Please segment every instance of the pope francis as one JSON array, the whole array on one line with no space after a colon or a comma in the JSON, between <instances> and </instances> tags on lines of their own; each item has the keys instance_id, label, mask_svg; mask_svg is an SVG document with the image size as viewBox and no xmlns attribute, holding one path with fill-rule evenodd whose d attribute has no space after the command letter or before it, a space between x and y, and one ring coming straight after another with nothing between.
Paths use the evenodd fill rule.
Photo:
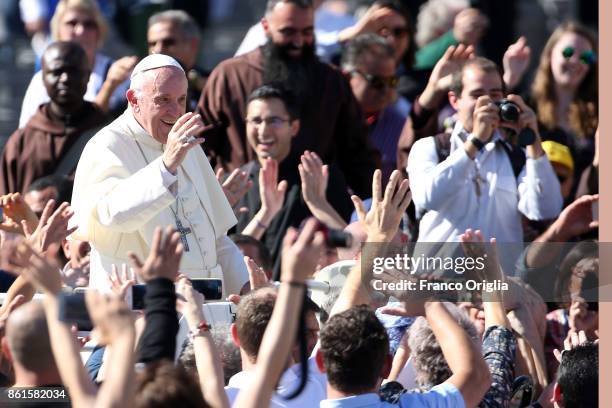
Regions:
<instances>
[{"instance_id":1,"label":"pope francis","mask_svg":"<svg viewBox=\"0 0 612 408\"><path fill-rule=\"evenodd\" d=\"M242 255L225 233L237 222L234 214L200 145L204 139L194 137L206 129L199 115L186 112L187 82L185 73L177 61L160 53L145 57L134 69L127 95L129 106L121 116L100 131L89 141L84 149L76 170L72 201L77 229L72 238L91 242L90 286L104 289L110 286L108 278L112 264L128 263L127 251L132 251L144 260L148 254L155 227L173 225L181 235L184 251L179 271L191 278L214 278L223 279L223 294L237 293L248 278Z\"/></svg>"}]
</instances>

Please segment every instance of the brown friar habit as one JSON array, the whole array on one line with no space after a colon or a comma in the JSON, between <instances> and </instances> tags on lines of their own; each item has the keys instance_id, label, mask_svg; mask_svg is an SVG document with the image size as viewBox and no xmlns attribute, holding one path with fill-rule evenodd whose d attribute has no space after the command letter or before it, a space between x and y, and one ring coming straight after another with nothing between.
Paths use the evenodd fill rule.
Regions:
<instances>
[{"instance_id":1,"label":"brown friar habit","mask_svg":"<svg viewBox=\"0 0 612 408\"><path fill-rule=\"evenodd\" d=\"M295 154L308 149L319 154L325 163L335 163L343 172L348 184L356 194L368 198L371 194L371 181L373 172L379 162L379 154L367 141L367 131L361 110L345 77L336 69L325 63L316 61L314 69L314 82L307 87L312 96L310 101L301 101L300 131L292 141L292 149ZM264 60L262 47L251 52L222 62L212 72L201 95L198 107L205 123L214 124L214 128L205 133L204 149L216 165L222 164L229 169L236 168L255 159L255 154L247 143L245 123L246 113L246 102L251 92L263 84Z\"/></svg>"},{"instance_id":2,"label":"brown friar habit","mask_svg":"<svg viewBox=\"0 0 612 408\"><path fill-rule=\"evenodd\" d=\"M54 174L61 161L81 135L89 130L100 127L105 122L105 115L98 107L91 103L86 102L79 113L74 115L65 122L51 119L48 112L49 104L42 104L25 127L17 130L10 137L3 151L0 166L0 194L4 194L16 192L24 192L32 182L41 177Z\"/></svg>"}]
</instances>

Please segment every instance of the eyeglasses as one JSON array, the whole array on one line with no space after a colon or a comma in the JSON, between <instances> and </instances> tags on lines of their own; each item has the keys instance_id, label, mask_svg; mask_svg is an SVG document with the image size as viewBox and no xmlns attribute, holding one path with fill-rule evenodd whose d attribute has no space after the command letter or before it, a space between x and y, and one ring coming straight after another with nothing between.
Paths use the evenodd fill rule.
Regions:
<instances>
[{"instance_id":1,"label":"eyeglasses","mask_svg":"<svg viewBox=\"0 0 612 408\"><path fill-rule=\"evenodd\" d=\"M596 63L597 57L595 53L591 50L585 51L581 53L579 57L581 62L586 65L592 66ZM567 46L562 50L562 54L565 59L569 59L573 56L576 51L574 47Z\"/></svg>"},{"instance_id":2,"label":"eyeglasses","mask_svg":"<svg viewBox=\"0 0 612 408\"><path fill-rule=\"evenodd\" d=\"M247 123L251 124L252 126L259 127L264 121L266 125L277 129L282 127L285 123L290 121L289 119L285 119L277 116L270 116L272 117L262 118L260 117L246 118Z\"/></svg>"},{"instance_id":3,"label":"eyeglasses","mask_svg":"<svg viewBox=\"0 0 612 408\"><path fill-rule=\"evenodd\" d=\"M356 73L362 76L367 81L369 85L378 90L382 90L386 87L392 88L396 88L400 80L395 76L385 77L381 76L377 76L365 73L355 69L352 73Z\"/></svg>"}]
</instances>

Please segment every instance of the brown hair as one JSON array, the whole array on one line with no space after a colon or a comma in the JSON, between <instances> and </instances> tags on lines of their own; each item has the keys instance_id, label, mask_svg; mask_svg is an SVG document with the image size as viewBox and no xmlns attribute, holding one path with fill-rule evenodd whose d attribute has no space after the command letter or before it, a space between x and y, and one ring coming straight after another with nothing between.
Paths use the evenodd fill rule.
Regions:
<instances>
[{"instance_id":1,"label":"brown hair","mask_svg":"<svg viewBox=\"0 0 612 408\"><path fill-rule=\"evenodd\" d=\"M146 365L144 371L137 374L137 384L134 402L134 406L138 408L159 408L172 406L177 407L207 407L209 406L204 399L198 382L194 376L188 372L180 365L174 365L172 361L168 360L160 360Z\"/></svg>"},{"instance_id":2,"label":"brown hair","mask_svg":"<svg viewBox=\"0 0 612 408\"><path fill-rule=\"evenodd\" d=\"M547 129L554 129L558 121L555 108L557 101L551 67L551 57L553 49L564 33L574 33L583 37L589 42L594 52L597 53L597 39L595 34L584 26L576 22L566 22L557 28L550 37L544 48L532 87L532 93L539 120ZM592 135L597 127L598 115L597 99L598 75L598 67L595 61L579 86L573 100L570 105L569 116L569 125L578 137L586 137Z\"/></svg>"},{"instance_id":3,"label":"brown hair","mask_svg":"<svg viewBox=\"0 0 612 408\"><path fill-rule=\"evenodd\" d=\"M486 73L490 73L495 72L499 74L502 79L502 74L498 66L492 61L483 57L476 57L466 61L461 67L461 69L456 71L452 74L452 79L450 89L457 97L460 97L463 89L463 76L467 68L473 68ZM503 78L502 81L502 87L504 87Z\"/></svg>"},{"instance_id":4,"label":"brown hair","mask_svg":"<svg viewBox=\"0 0 612 408\"><path fill-rule=\"evenodd\" d=\"M271 318L276 298L276 293L274 289L266 288L262 288L250 292L250 293L242 298L236 312L236 320L235 322L238 336L240 340L240 346L247 354L252 359L256 359L266 328Z\"/></svg>"}]
</instances>

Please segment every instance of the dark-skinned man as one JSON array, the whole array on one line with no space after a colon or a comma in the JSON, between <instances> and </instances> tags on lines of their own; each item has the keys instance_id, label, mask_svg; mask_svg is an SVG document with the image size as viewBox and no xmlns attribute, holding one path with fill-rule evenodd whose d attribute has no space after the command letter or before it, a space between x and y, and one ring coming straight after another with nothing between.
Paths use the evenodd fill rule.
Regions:
<instances>
[{"instance_id":1,"label":"dark-skinned man","mask_svg":"<svg viewBox=\"0 0 612 408\"><path fill-rule=\"evenodd\" d=\"M370 180L378 161L378 154L368 143L366 129L360 107L354 97L348 82L339 71L319 61L315 54L314 21L314 10L311 0L268 0L265 15L262 22L268 43L251 52L223 62L215 68L208 79L199 102L199 111L206 123L216 125L213 129L204 133L206 141L203 145L206 151L216 162L231 170L255 159L255 154L246 141L246 102L251 92L263 84L279 83L291 90L301 103L300 129L292 143L292 149L297 155L307 150L317 153L325 163L338 165L343 172L351 189L360 196L370 197Z\"/></svg>"},{"instance_id":2,"label":"dark-skinned man","mask_svg":"<svg viewBox=\"0 0 612 408\"><path fill-rule=\"evenodd\" d=\"M0 194L25 191L33 181L43 176L55 174L59 171L64 174L73 174L79 155L78 149L80 136L86 137L94 134L90 131L102 126L106 118L101 110L91 103L83 100L90 74L85 52L78 44L71 42L57 42L50 45L43 54L42 60L43 82L52 101L40 106L36 113L27 123L25 127L17 130L11 135L4 149L0 163Z\"/></svg>"}]
</instances>

